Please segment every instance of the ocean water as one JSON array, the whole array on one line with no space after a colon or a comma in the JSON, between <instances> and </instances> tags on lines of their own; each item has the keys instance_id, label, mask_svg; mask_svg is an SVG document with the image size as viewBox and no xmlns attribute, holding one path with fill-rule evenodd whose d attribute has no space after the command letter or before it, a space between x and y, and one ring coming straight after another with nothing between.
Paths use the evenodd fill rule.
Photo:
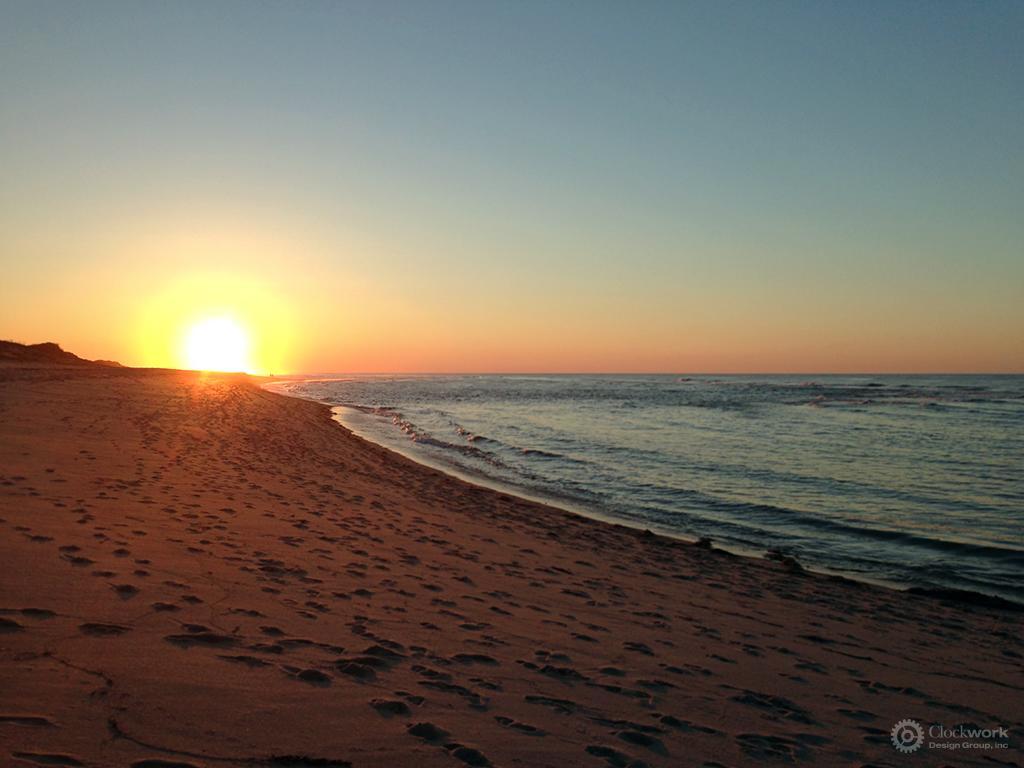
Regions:
<instances>
[{"instance_id":1,"label":"ocean water","mask_svg":"<svg viewBox=\"0 0 1024 768\"><path fill-rule=\"evenodd\" d=\"M810 567L895 585L969 590L1024 603L1024 376L823 376L463 375L455 376L361 376L277 384L291 394L333 404L336 419L360 435L454 474L603 518L682 537L710 537L720 546L749 554L778 549Z\"/></svg>"}]
</instances>

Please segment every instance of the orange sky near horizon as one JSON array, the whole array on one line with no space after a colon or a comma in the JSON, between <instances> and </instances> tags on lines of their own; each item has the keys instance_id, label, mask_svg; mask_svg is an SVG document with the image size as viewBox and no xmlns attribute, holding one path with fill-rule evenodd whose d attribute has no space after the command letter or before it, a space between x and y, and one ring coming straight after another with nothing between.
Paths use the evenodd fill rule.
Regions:
<instances>
[{"instance_id":1,"label":"orange sky near horizon","mask_svg":"<svg viewBox=\"0 0 1024 768\"><path fill-rule=\"evenodd\" d=\"M674 332L632 324L630 336L613 327L593 326L593 333L559 325L564 318L544 313L530 320L507 316L483 325L479 316L460 315L471 327L465 330L445 317L424 319L401 307L362 307L354 304L331 316L321 308L306 307L301 300L288 307L276 300L268 312L225 299L204 305L187 302L155 319L142 298L108 297L110 303L131 308L113 319L108 312L63 304L25 323L3 322L3 337L29 344L50 340L87 359L110 359L132 366L189 368L185 339L196 323L226 316L245 328L252 349L249 373L268 374L370 372L393 373L531 373L552 372L591 373L825 373L1024 372L1020 354L1008 356L997 338L981 344L966 329L950 328L943 339L906 332L889 336L882 345L867 332L836 333L827 338L802 338L795 329L767 323L742 329L712 322L695 322Z\"/></svg>"},{"instance_id":2,"label":"orange sky near horizon","mask_svg":"<svg viewBox=\"0 0 1024 768\"><path fill-rule=\"evenodd\" d=\"M212 317L230 317L246 330L251 343L249 372L264 374L347 372L604 372L738 373L751 372L1020 372L1022 355L1013 356L1014 341L988 332L986 325L1007 322L996 309L966 325L953 304L934 316L914 305L914 296L861 305L855 294L846 299L820 295L796 285L764 296L757 278L709 291L706 273L696 287L683 281L624 292L600 283L584 293L573 291L586 274L550 272L546 284L536 286L512 270L492 278L503 286L499 293L476 290L473 278L449 276L428 265L403 264L401 281L386 258L370 257L376 245L352 239L351 251L339 258L311 238L241 225L219 230L210 223L200 236L194 220L177 230L130 234L123 226L119 238L98 236L70 269L50 270L44 267L53 252L68 244L40 238L24 245L34 256L18 264L18 291L2 303L0 322L5 337L24 342L54 341L81 356L141 366L188 367L186 337L195 324ZM928 322L908 323L915 313ZM916 302L930 298L924 287ZM637 291L652 300L637 300Z\"/></svg>"}]
</instances>

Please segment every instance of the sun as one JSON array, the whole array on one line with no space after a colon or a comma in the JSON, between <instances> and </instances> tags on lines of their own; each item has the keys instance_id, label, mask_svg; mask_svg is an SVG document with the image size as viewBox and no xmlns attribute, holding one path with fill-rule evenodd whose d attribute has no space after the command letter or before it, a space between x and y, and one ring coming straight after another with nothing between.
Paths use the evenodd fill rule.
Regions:
<instances>
[{"instance_id":1,"label":"sun","mask_svg":"<svg viewBox=\"0 0 1024 768\"><path fill-rule=\"evenodd\" d=\"M141 364L153 367L235 372L241 371L254 376L288 371L298 337L293 307L276 288L250 275L215 271L197 271L179 275L161 282L158 291L150 297L140 297L141 310L134 326Z\"/></svg>"},{"instance_id":2,"label":"sun","mask_svg":"<svg viewBox=\"0 0 1024 768\"><path fill-rule=\"evenodd\" d=\"M196 323L188 330L185 340L185 357L187 365L191 369L207 371L243 372L249 371L251 367L249 358L250 342L249 336L245 329L230 316L207 318Z\"/></svg>"}]
</instances>

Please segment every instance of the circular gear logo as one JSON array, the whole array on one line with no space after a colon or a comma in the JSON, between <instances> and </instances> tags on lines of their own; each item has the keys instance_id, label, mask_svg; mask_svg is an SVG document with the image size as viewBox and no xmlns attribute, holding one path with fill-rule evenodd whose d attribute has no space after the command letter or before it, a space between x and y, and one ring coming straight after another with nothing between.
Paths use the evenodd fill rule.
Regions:
<instances>
[{"instance_id":1,"label":"circular gear logo","mask_svg":"<svg viewBox=\"0 0 1024 768\"><path fill-rule=\"evenodd\" d=\"M896 750L905 754L913 753L922 746L924 738L924 732L920 723L911 719L903 719L896 723L891 730L891 741Z\"/></svg>"}]
</instances>

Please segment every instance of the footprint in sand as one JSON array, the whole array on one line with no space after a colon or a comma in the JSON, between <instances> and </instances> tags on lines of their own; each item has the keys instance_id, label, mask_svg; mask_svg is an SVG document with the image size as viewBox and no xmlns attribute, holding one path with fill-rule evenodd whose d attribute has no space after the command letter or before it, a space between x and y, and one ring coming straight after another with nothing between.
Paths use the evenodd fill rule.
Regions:
<instances>
[{"instance_id":1,"label":"footprint in sand","mask_svg":"<svg viewBox=\"0 0 1024 768\"><path fill-rule=\"evenodd\" d=\"M575 714L578 705L573 701L561 699L540 695L527 695L523 698L529 703L547 707L553 709L562 714Z\"/></svg>"},{"instance_id":2,"label":"footprint in sand","mask_svg":"<svg viewBox=\"0 0 1024 768\"><path fill-rule=\"evenodd\" d=\"M25 752L12 752L11 755L15 759L41 765L62 766L83 766L86 764L71 755L63 754Z\"/></svg>"},{"instance_id":3,"label":"footprint in sand","mask_svg":"<svg viewBox=\"0 0 1024 768\"><path fill-rule=\"evenodd\" d=\"M435 743L443 741L450 733L429 722L422 722L408 725L407 732L411 735L428 742Z\"/></svg>"},{"instance_id":4,"label":"footprint in sand","mask_svg":"<svg viewBox=\"0 0 1024 768\"><path fill-rule=\"evenodd\" d=\"M877 715L868 711L862 710L854 710L841 708L836 710L836 712L848 718L860 721L870 722L878 719Z\"/></svg>"},{"instance_id":5,"label":"footprint in sand","mask_svg":"<svg viewBox=\"0 0 1024 768\"><path fill-rule=\"evenodd\" d=\"M744 691L743 693L732 697L733 701L764 711L769 719L784 719L806 724L815 724L815 720L809 712L793 702L783 697L751 691Z\"/></svg>"},{"instance_id":6,"label":"footprint in sand","mask_svg":"<svg viewBox=\"0 0 1024 768\"><path fill-rule=\"evenodd\" d=\"M112 588L117 595L123 599L131 599L139 593L139 589L133 585L129 584L118 584L116 585L112 585Z\"/></svg>"},{"instance_id":7,"label":"footprint in sand","mask_svg":"<svg viewBox=\"0 0 1024 768\"><path fill-rule=\"evenodd\" d=\"M622 645L628 650L652 657L654 654L650 647L643 643L637 642L626 642Z\"/></svg>"},{"instance_id":8,"label":"footprint in sand","mask_svg":"<svg viewBox=\"0 0 1024 768\"><path fill-rule=\"evenodd\" d=\"M0 724L9 724L27 727L53 727L56 725L53 721L46 717L38 715L14 714L0 714Z\"/></svg>"},{"instance_id":9,"label":"footprint in sand","mask_svg":"<svg viewBox=\"0 0 1024 768\"><path fill-rule=\"evenodd\" d=\"M258 668L272 666L270 663L259 658L247 655L218 655L218 658L229 662L241 664L254 668Z\"/></svg>"},{"instance_id":10,"label":"footprint in sand","mask_svg":"<svg viewBox=\"0 0 1024 768\"><path fill-rule=\"evenodd\" d=\"M296 679L311 685L324 687L331 686L332 678L327 674L315 669L309 668L302 669L292 673Z\"/></svg>"},{"instance_id":11,"label":"footprint in sand","mask_svg":"<svg viewBox=\"0 0 1024 768\"><path fill-rule=\"evenodd\" d=\"M805 746L794 740L784 737L760 734L741 734L735 737L742 751L749 756L759 761L770 760L792 763L807 759L811 753Z\"/></svg>"},{"instance_id":12,"label":"footprint in sand","mask_svg":"<svg viewBox=\"0 0 1024 768\"><path fill-rule=\"evenodd\" d=\"M369 702L370 706L374 708L378 713L385 717L390 717L398 715L410 715L411 711L408 705L404 701L375 698Z\"/></svg>"},{"instance_id":13,"label":"footprint in sand","mask_svg":"<svg viewBox=\"0 0 1024 768\"><path fill-rule=\"evenodd\" d=\"M15 620L0 617L0 633L10 633L23 631L25 627Z\"/></svg>"},{"instance_id":14,"label":"footprint in sand","mask_svg":"<svg viewBox=\"0 0 1024 768\"><path fill-rule=\"evenodd\" d=\"M79 629L82 634L98 637L112 637L120 635L130 631L129 628L121 625L105 623L91 622L79 625Z\"/></svg>"},{"instance_id":15,"label":"footprint in sand","mask_svg":"<svg viewBox=\"0 0 1024 768\"><path fill-rule=\"evenodd\" d=\"M623 766L638 767L645 764L635 760L630 756L620 751L605 745L587 745L586 752L591 755L605 759L609 765L615 768L620 768Z\"/></svg>"},{"instance_id":16,"label":"footprint in sand","mask_svg":"<svg viewBox=\"0 0 1024 768\"><path fill-rule=\"evenodd\" d=\"M484 654L464 653L460 653L453 656L451 660L464 664L479 664L491 666L498 666L499 662L492 657Z\"/></svg>"},{"instance_id":17,"label":"footprint in sand","mask_svg":"<svg viewBox=\"0 0 1024 768\"><path fill-rule=\"evenodd\" d=\"M517 721L512 718L501 716L495 716L495 720L504 727L512 729L527 735L540 737L546 735L546 732L541 729L529 724Z\"/></svg>"},{"instance_id":18,"label":"footprint in sand","mask_svg":"<svg viewBox=\"0 0 1024 768\"><path fill-rule=\"evenodd\" d=\"M335 668L337 672L361 681L367 681L376 679L376 674L373 668L364 663L353 659L340 659L335 662Z\"/></svg>"},{"instance_id":19,"label":"footprint in sand","mask_svg":"<svg viewBox=\"0 0 1024 768\"><path fill-rule=\"evenodd\" d=\"M412 704L418 706L424 703L424 697L404 691L395 691L394 694L403 698Z\"/></svg>"},{"instance_id":20,"label":"footprint in sand","mask_svg":"<svg viewBox=\"0 0 1024 768\"><path fill-rule=\"evenodd\" d=\"M661 740L649 734L633 730L625 730L617 733L618 738L630 744L644 747L660 755L667 755L668 752Z\"/></svg>"},{"instance_id":21,"label":"footprint in sand","mask_svg":"<svg viewBox=\"0 0 1024 768\"><path fill-rule=\"evenodd\" d=\"M456 743L450 743L445 745L445 749L455 758L471 766L483 768L492 764L484 754L477 749Z\"/></svg>"},{"instance_id":22,"label":"footprint in sand","mask_svg":"<svg viewBox=\"0 0 1024 768\"><path fill-rule=\"evenodd\" d=\"M209 631L204 628L196 628L195 632L190 628L189 633L167 635L164 639L168 642L186 648L194 646L227 646L234 645L238 639L234 637Z\"/></svg>"},{"instance_id":23,"label":"footprint in sand","mask_svg":"<svg viewBox=\"0 0 1024 768\"><path fill-rule=\"evenodd\" d=\"M653 713L655 717L658 717L660 723L664 725L686 733L693 732L698 732L713 735L721 733L717 729L707 726L696 724L690 721L682 720L671 715L660 715L657 713Z\"/></svg>"}]
</instances>

